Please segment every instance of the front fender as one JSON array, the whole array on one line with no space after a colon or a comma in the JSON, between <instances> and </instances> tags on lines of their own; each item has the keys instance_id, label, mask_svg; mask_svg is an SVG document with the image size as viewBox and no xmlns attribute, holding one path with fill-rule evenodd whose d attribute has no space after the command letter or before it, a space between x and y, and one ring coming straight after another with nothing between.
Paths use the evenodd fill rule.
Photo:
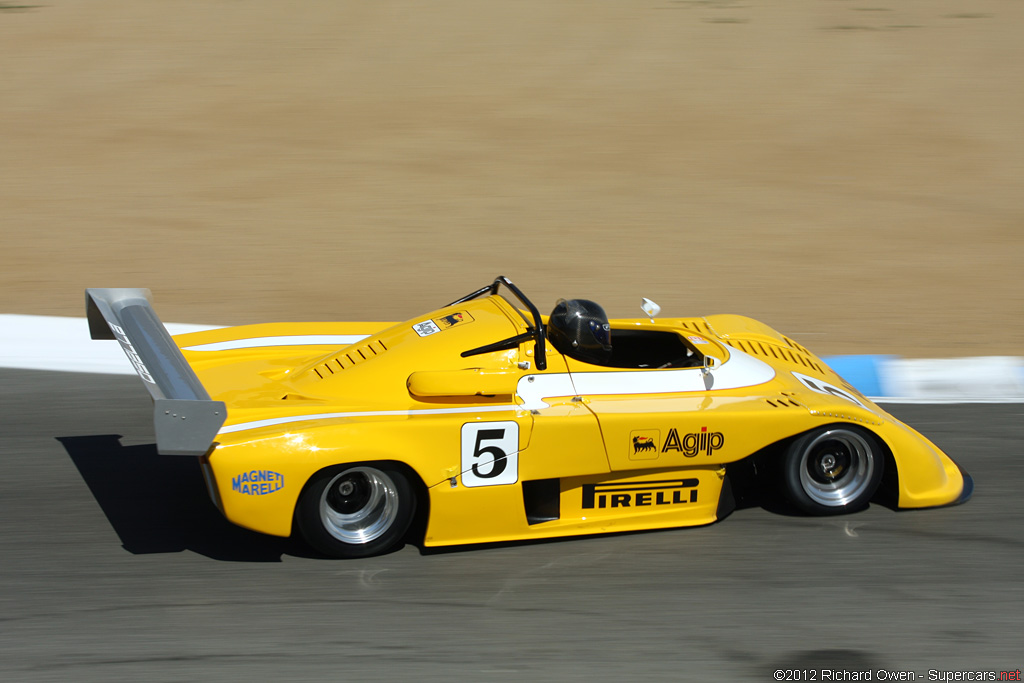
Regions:
<instances>
[{"instance_id":1,"label":"front fender","mask_svg":"<svg viewBox=\"0 0 1024 683\"><path fill-rule=\"evenodd\" d=\"M897 465L899 486L898 508L921 508L947 505L964 502L973 490L973 485L954 461L929 440L911 427L892 418L877 432L889 448Z\"/></svg>"},{"instance_id":2,"label":"front fender","mask_svg":"<svg viewBox=\"0 0 1024 683\"><path fill-rule=\"evenodd\" d=\"M842 400L822 393L802 392L798 396L812 416L829 420L839 419L869 429L884 441L895 461L898 473L898 508L917 508L932 507L964 502L972 489L972 484L953 460L927 438L866 399L861 406L849 396Z\"/></svg>"}]
</instances>

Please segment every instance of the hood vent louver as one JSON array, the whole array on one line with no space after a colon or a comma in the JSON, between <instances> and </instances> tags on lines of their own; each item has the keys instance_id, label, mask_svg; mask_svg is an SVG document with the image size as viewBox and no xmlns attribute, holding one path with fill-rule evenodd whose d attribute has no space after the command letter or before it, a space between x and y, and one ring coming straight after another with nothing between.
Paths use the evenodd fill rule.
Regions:
<instances>
[{"instance_id":1,"label":"hood vent louver","mask_svg":"<svg viewBox=\"0 0 1024 683\"><path fill-rule=\"evenodd\" d=\"M699 322L693 321L680 321L680 325L684 328L696 332L707 335L718 336L706 321Z\"/></svg>"},{"instance_id":2,"label":"hood vent louver","mask_svg":"<svg viewBox=\"0 0 1024 683\"><path fill-rule=\"evenodd\" d=\"M737 339L724 339L723 342L732 347L751 355L764 357L791 363L820 373L824 373L824 368L800 350L799 346L791 343L795 350L772 344L766 344L756 341L745 341Z\"/></svg>"},{"instance_id":3,"label":"hood vent louver","mask_svg":"<svg viewBox=\"0 0 1024 683\"><path fill-rule=\"evenodd\" d=\"M374 340L369 343L360 345L353 345L346 348L334 357L314 367L313 371L321 380L340 373L359 364L383 354L387 349L383 342L379 340Z\"/></svg>"},{"instance_id":4,"label":"hood vent louver","mask_svg":"<svg viewBox=\"0 0 1024 683\"><path fill-rule=\"evenodd\" d=\"M774 408L804 407L801 404L794 400L785 396L771 399L765 399L766 403Z\"/></svg>"},{"instance_id":5,"label":"hood vent louver","mask_svg":"<svg viewBox=\"0 0 1024 683\"><path fill-rule=\"evenodd\" d=\"M804 347L790 338L784 335L781 336L785 341L790 346L796 349L802 353L806 355L810 355L810 352Z\"/></svg>"}]
</instances>

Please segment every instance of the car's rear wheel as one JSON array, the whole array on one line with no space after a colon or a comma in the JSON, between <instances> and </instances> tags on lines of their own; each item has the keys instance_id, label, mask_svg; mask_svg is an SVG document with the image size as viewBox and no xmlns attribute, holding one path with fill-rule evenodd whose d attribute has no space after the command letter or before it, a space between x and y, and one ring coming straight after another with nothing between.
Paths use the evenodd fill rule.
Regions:
<instances>
[{"instance_id":1,"label":"car's rear wheel","mask_svg":"<svg viewBox=\"0 0 1024 683\"><path fill-rule=\"evenodd\" d=\"M296 512L299 530L310 545L329 556L343 558L365 557L389 551L399 546L412 521L416 505L414 490L407 475L393 465L378 462L329 468L314 475L301 495Z\"/></svg>"},{"instance_id":2,"label":"car's rear wheel","mask_svg":"<svg viewBox=\"0 0 1024 683\"><path fill-rule=\"evenodd\" d=\"M850 425L834 425L813 430L799 437L790 444L783 461L783 485L788 498L804 512L815 515L830 515L856 511L866 507L878 488L884 474L885 456L877 437L866 430Z\"/></svg>"}]
</instances>

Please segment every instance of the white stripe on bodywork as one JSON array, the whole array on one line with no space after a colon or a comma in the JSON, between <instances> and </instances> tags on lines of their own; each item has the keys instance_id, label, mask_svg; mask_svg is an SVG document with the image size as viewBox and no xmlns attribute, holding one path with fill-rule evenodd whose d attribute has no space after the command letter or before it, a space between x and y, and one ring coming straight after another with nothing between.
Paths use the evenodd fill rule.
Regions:
<instances>
[{"instance_id":1,"label":"white stripe on bodywork","mask_svg":"<svg viewBox=\"0 0 1024 683\"><path fill-rule=\"evenodd\" d=\"M596 373L559 373L523 376L518 382L517 393L524 401L523 405L508 404L437 409L320 413L274 418L230 425L222 428L219 433L225 434L264 427L316 420L373 417L409 417L426 415L465 414L519 410L539 410L550 406L542 399L567 396L634 395L697 392L732 389L752 386L769 381L775 377L775 371L769 365L737 350L732 350L729 360L706 375L701 368L654 371L627 370Z\"/></svg>"},{"instance_id":2,"label":"white stripe on bodywork","mask_svg":"<svg viewBox=\"0 0 1024 683\"><path fill-rule=\"evenodd\" d=\"M233 340L196 345L181 348L190 351L222 351L264 347L285 346L320 345L347 346L369 337L371 335L291 335L285 336L264 337Z\"/></svg>"},{"instance_id":3,"label":"white stripe on bodywork","mask_svg":"<svg viewBox=\"0 0 1024 683\"><path fill-rule=\"evenodd\" d=\"M566 373L542 374L521 377L517 385L517 394L524 399L523 408L531 410L540 410L550 406L543 399L557 397L574 396L578 395L573 383L571 374Z\"/></svg>"},{"instance_id":4,"label":"white stripe on bodywork","mask_svg":"<svg viewBox=\"0 0 1024 683\"><path fill-rule=\"evenodd\" d=\"M222 428L217 434L225 434L271 426L307 421L348 418L379 417L411 417L429 415L494 412L521 410L522 406L511 404L476 406L457 408L410 410L319 413L274 418L230 425Z\"/></svg>"},{"instance_id":5,"label":"white stripe on bodywork","mask_svg":"<svg viewBox=\"0 0 1024 683\"><path fill-rule=\"evenodd\" d=\"M655 370L628 370L527 376L518 381L517 392L524 400L524 409L540 409L548 407L545 398L575 395L584 397L610 395L640 395L714 391L749 387L768 382L776 376L774 369L768 364L738 350L732 349L728 360L706 374L702 368Z\"/></svg>"}]
</instances>

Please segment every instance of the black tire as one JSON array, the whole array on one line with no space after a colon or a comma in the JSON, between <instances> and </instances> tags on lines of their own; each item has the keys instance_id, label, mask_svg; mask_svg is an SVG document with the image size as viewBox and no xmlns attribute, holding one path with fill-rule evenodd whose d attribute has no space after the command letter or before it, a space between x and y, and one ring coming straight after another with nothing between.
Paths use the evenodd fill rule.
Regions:
<instances>
[{"instance_id":1,"label":"black tire","mask_svg":"<svg viewBox=\"0 0 1024 683\"><path fill-rule=\"evenodd\" d=\"M311 546L328 556L340 558L366 557L387 552L399 547L412 521L416 507L416 496L408 474L391 463L361 463L328 468L319 472L310 479L300 497L296 510L296 520L299 531Z\"/></svg>"},{"instance_id":2,"label":"black tire","mask_svg":"<svg viewBox=\"0 0 1024 683\"><path fill-rule=\"evenodd\" d=\"M878 488L884 474L885 456L880 442L871 432L855 426L842 424L823 427L810 431L797 438L789 445L783 460L782 484L787 498L803 512L813 515L834 515L857 511L866 507Z\"/></svg>"}]
</instances>

